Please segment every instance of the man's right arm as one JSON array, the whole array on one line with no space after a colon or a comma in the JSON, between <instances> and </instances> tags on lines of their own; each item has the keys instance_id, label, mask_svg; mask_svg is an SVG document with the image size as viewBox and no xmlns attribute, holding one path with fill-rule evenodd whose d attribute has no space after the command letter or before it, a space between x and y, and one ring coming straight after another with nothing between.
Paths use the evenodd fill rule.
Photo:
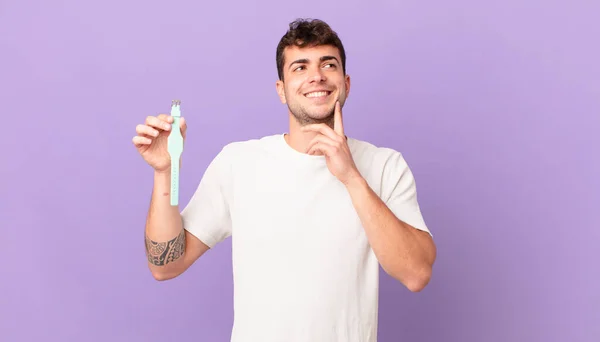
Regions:
<instances>
[{"instance_id":1,"label":"man's right arm","mask_svg":"<svg viewBox=\"0 0 600 342\"><path fill-rule=\"evenodd\" d=\"M145 245L149 268L154 278L158 280L166 280L171 279L179 275L189 268L199 257L207 251L209 247L193 235L183 229L182 218L178 206L170 206L170 170L163 172L154 172L154 184L145 229Z\"/></svg>"}]
</instances>

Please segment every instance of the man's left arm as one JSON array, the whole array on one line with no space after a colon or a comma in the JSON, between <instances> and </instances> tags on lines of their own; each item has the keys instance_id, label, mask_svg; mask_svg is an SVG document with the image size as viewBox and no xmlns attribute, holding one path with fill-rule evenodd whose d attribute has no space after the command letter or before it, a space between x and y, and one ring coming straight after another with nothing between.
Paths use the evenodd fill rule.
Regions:
<instances>
[{"instance_id":1,"label":"man's left arm","mask_svg":"<svg viewBox=\"0 0 600 342\"><path fill-rule=\"evenodd\" d=\"M345 184L355 208L364 228L371 247L382 267L388 274L402 283L411 291L420 291L428 284L431 277L433 264L436 258L436 247L429 232L417 229L399 219L383 201L370 187L364 178L357 176Z\"/></svg>"},{"instance_id":2,"label":"man's left arm","mask_svg":"<svg viewBox=\"0 0 600 342\"><path fill-rule=\"evenodd\" d=\"M322 154L326 156L328 168L346 187L359 217L365 229L370 245L383 269L391 276L398 280L413 292L420 291L430 282L433 264L436 258L436 247L429 232L424 230L425 225L420 212L416 197L416 189L413 176L400 154L390 157L389 166L384 172L384 189L390 193L382 194L389 206L370 188L367 182L361 175L354 162L344 133L341 106L336 102L334 113L334 123L332 128L325 124L315 124L304 126L302 130L316 134L309 144L306 153L311 154ZM420 227L413 227L404 221L414 222Z\"/></svg>"}]
</instances>

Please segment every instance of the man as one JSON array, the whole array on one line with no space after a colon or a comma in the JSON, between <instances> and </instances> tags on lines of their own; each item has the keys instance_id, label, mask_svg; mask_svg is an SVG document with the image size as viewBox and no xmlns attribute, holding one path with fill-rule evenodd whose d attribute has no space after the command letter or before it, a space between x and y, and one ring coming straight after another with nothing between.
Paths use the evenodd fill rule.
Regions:
<instances>
[{"instance_id":1,"label":"man","mask_svg":"<svg viewBox=\"0 0 600 342\"><path fill-rule=\"evenodd\" d=\"M289 109L289 133L229 144L210 163L193 196L183 211L169 205L170 162L166 147L166 140L172 120L167 114L147 118L145 125L139 125L133 142L143 157L154 169L154 188L146 226L146 243L150 270L157 280L166 280L180 275L211 247L231 236L234 279L234 320L231 342L372 342L377 340L379 266L412 291L421 291L429 281L437 251L419 208L413 175L399 152L347 137L344 132L342 109L350 91L350 78L345 71L345 51L336 33L324 22L317 20L299 20L292 23L277 47L276 60L279 77L276 87L280 99ZM183 120L180 128L185 138L186 124Z\"/></svg>"}]
</instances>

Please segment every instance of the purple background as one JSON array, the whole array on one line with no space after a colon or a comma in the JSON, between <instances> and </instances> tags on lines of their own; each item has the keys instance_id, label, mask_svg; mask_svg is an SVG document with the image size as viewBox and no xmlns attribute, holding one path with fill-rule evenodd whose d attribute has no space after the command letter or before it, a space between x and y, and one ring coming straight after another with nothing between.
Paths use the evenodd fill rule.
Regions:
<instances>
[{"instance_id":1,"label":"purple background","mask_svg":"<svg viewBox=\"0 0 600 342\"><path fill-rule=\"evenodd\" d=\"M143 231L153 175L131 144L135 126L148 116L168 111L171 99L180 98L190 127L182 172L182 202L187 203L209 161L225 143L281 132L287 128L286 108L279 103L275 90L275 47L290 21L300 16L326 19L340 35L348 51L348 69L353 81L351 96L344 111L347 134L402 151L416 175L421 207L440 249L432 281L422 293L412 294L382 273L379 341L489 341L600 341L599 213L600 33L598 1L409 1L281 2L119 1L5 1L0 2L0 102L2 106L1 229L0 332L2 341L228 341L232 320L232 284L229 239L207 254L182 276L169 282L153 281L144 259Z\"/></svg>"}]
</instances>

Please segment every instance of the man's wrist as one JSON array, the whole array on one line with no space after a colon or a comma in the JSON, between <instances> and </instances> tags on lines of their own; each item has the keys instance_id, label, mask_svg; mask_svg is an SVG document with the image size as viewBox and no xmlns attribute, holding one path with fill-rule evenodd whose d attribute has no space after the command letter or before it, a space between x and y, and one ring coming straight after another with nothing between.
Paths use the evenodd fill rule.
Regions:
<instances>
[{"instance_id":1,"label":"man's wrist","mask_svg":"<svg viewBox=\"0 0 600 342\"><path fill-rule=\"evenodd\" d=\"M364 189L364 188L369 186L366 180L359 174L357 175L349 178L344 184L349 191L356 190Z\"/></svg>"},{"instance_id":2,"label":"man's wrist","mask_svg":"<svg viewBox=\"0 0 600 342\"><path fill-rule=\"evenodd\" d=\"M171 170L172 169L168 168L164 170L154 170L154 175L157 176L161 177L166 176L170 176L171 172Z\"/></svg>"},{"instance_id":3,"label":"man's wrist","mask_svg":"<svg viewBox=\"0 0 600 342\"><path fill-rule=\"evenodd\" d=\"M154 178L155 184L169 184L169 188L170 186L171 176L171 172L170 168L165 170L160 170L162 171L156 170L154 172Z\"/></svg>"}]
</instances>

